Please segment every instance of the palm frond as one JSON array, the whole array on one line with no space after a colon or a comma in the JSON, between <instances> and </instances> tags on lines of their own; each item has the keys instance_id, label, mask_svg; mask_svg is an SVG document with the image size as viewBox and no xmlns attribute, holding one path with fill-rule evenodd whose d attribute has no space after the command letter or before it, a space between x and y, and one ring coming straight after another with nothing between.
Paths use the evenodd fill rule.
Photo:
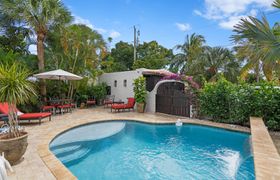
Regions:
<instances>
[{"instance_id":1,"label":"palm frond","mask_svg":"<svg viewBox=\"0 0 280 180\"><path fill-rule=\"evenodd\" d=\"M280 9L280 0L274 0L273 4L271 5L274 7Z\"/></svg>"}]
</instances>

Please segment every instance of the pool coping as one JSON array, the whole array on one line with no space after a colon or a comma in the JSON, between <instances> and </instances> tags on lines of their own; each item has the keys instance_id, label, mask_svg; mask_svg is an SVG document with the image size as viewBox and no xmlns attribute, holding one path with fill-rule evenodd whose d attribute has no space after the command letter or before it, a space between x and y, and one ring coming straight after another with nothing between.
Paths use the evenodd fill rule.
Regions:
<instances>
[{"instance_id":1,"label":"pool coping","mask_svg":"<svg viewBox=\"0 0 280 180\"><path fill-rule=\"evenodd\" d=\"M251 130L252 142L252 146L254 159L255 175L256 179L280 179L280 156L265 125L262 119L260 118L255 117L251 117L250 120Z\"/></svg>"},{"instance_id":2,"label":"pool coping","mask_svg":"<svg viewBox=\"0 0 280 180\"><path fill-rule=\"evenodd\" d=\"M53 140L56 137L62 133L76 127L88 124L101 122L112 121L119 121L123 120L130 121L134 121L153 124L165 124L176 123L177 117L159 114L155 114L161 119L159 120L152 120L148 117L130 118L132 117L123 118L125 117L119 118L109 118L88 120L84 120L84 122L80 122L74 123L70 125L66 125L58 130L57 131L47 132L42 141L37 147L37 151L40 157L44 163L52 173L56 179L77 179L63 164L49 149L49 145ZM228 124L220 123L204 120L185 118L180 118L183 122L189 124L199 125L212 127L225 129L227 130L247 133L251 133L249 128L236 125L232 125Z\"/></svg>"}]
</instances>

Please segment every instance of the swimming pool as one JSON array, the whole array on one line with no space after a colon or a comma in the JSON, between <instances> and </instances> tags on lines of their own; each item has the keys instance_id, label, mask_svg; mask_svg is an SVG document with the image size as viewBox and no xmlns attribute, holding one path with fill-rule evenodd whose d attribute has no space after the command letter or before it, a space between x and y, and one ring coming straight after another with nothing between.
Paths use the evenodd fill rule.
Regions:
<instances>
[{"instance_id":1,"label":"swimming pool","mask_svg":"<svg viewBox=\"0 0 280 180\"><path fill-rule=\"evenodd\" d=\"M116 121L108 122L96 123L78 127L65 132L54 139L50 145L50 149L63 164L79 179L175 179L255 179L254 170L253 157L251 153L250 139L250 135L245 133L235 132L217 128L188 124L178 127L173 124L165 125L151 124L129 121Z\"/></svg>"}]
</instances>

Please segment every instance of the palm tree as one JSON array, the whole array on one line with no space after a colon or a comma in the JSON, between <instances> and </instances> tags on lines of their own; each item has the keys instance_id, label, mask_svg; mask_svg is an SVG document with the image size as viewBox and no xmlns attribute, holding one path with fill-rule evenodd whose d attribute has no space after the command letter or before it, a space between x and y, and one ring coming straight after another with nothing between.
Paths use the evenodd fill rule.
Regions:
<instances>
[{"instance_id":1,"label":"palm tree","mask_svg":"<svg viewBox=\"0 0 280 180\"><path fill-rule=\"evenodd\" d=\"M106 44L101 34L84 25L80 24L74 24L58 30L51 30L47 39L48 45L46 53L47 57L49 61L49 65L53 67L55 66L66 70L76 74L89 77L93 79L100 73L99 65L101 61L107 53ZM70 99L74 89L72 82L69 89L68 96Z\"/></svg>"},{"instance_id":2,"label":"palm tree","mask_svg":"<svg viewBox=\"0 0 280 180\"><path fill-rule=\"evenodd\" d=\"M245 58L248 62L241 71L243 74L240 75L244 76L251 68L255 68L258 72L260 66L262 66L262 70L268 81L273 80L274 76L280 80L280 27L278 23L277 23L271 28L265 16L260 20L254 17L249 16L249 19L241 19L240 23L236 25L234 31L236 34L232 36L233 39L237 45L237 53ZM280 0L276 0L273 4L273 7L280 8Z\"/></svg>"},{"instance_id":3,"label":"palm tree","mask_svg":"<svg viewBox=\"0 0 280 180\"><path fill-rule=\"evenodd\" d=\"M205 42L205 40L203 36L201 35L197 35L194 33L190 35L192 36L187 35L185 43L181 45L177 45L175 48L181 52L177 54L176 54L173 59L170 66L170 69L175 69L175 71L180 71L180 73L187 73L190 75L192 74L191 70L189 67L196 58L201 54L203 50L203 46Z\"/></svg>"},{"instance_id":4,"label":"palm tree","mask_svg":"<svg viewBox=\"0 0 280 180\"><path fill-rule=\"evenodd\" d=\"M37 46L38 66L39 72L43 72L45 68L44 55L44 42L48 32L49 28L60 26L71 21L71 16L69 11L64 7L63 3L59 0L1 0L1 11L10 16L18 19L22 23L26 25L36 34L37 38ZM40 91L43 98L46 94L46 88L45 83L43 80L40 85Z\"/></svg>"},{"instance_id":5,"label":"palm tree","mask_svg":"<svg viewBox=\"0 0 280 180\"><path fill-rule=\"evenodd\" d=\"M226 78L232 81L235 81L234 78L235 77L237 77L237 73L239 69L238 67L239 65L235 59L233 53L229 49L221 47L213 47L205 46L203 52L200 57L192 66L195 67L200 70L200 73L205 77L207 81L213 81L217 79L218 75L224 73L225 76L226 74ZM233 77L229 77L231 76L235 76Z\"/></svg>"},{"instance_id":6,"label":"palm tree","mask_svg":"<svg viewBox=\"0 0 280 180\"><path fill-rule=\"evenodd\" d=\"M34 85L29 81L27 79L30 74L28 70L18 63L13 63L12 65L8 64L0 64L0 102L7 102L9 106L9 112L8 116L9 120L9 138L17 137L21 136L18 128L17 114L16 105L19 104L23 104L27 102L34 96L36 96L36 93Z\"/></svg>"}]
</instances>

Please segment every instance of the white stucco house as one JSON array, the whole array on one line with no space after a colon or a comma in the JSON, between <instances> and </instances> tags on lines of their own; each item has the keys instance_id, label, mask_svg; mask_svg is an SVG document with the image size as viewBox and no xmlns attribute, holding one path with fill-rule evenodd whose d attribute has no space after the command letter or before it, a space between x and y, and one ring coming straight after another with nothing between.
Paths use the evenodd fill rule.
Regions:
<instances>
[{"instance_id":1,"label":"white stucco house","mask_svg":"<svg viewBox=\"0 0 280 180\"><path fill-rule=\"evenodd\" d=\"M174 75L175 74L165 70L153 70L142 68L135 70L109 73L105 73L98 77L98 82L100 83L105 82L108 86L109 94L115 96L115 101L122 101L126 102L128 97L134 97L133 87L133 81L140 76L143 75L146 77L146 88L148 92L146 99L146 112L161 112L171 114L175 114L179 115L181 113L189 115L189 105L187 100L182 101L182 99L186 98L183 93L185 85L184 82L178 80L166 79L163 80L163 77Z\"/></svg>"},{"instance_id":2,"label":"white stucco house","mask_svg":"<svg viewBox=\"0 0 280 180\"><path fill-rule=\"evenodd\" d=\"M99 79L99 83L105 82L109 87L111 92L111 95L114 95L116 101L119 100L126 102L127 98L130 97L134 97L133 86L133 80L137 78L142 75L142 72L146 70L148 70L144 68L140 68L142 69L138 69L130 71L126 71L109 73L105 73L100 76L99 75L98 81Z\"/></svg>"}]
</instances>

